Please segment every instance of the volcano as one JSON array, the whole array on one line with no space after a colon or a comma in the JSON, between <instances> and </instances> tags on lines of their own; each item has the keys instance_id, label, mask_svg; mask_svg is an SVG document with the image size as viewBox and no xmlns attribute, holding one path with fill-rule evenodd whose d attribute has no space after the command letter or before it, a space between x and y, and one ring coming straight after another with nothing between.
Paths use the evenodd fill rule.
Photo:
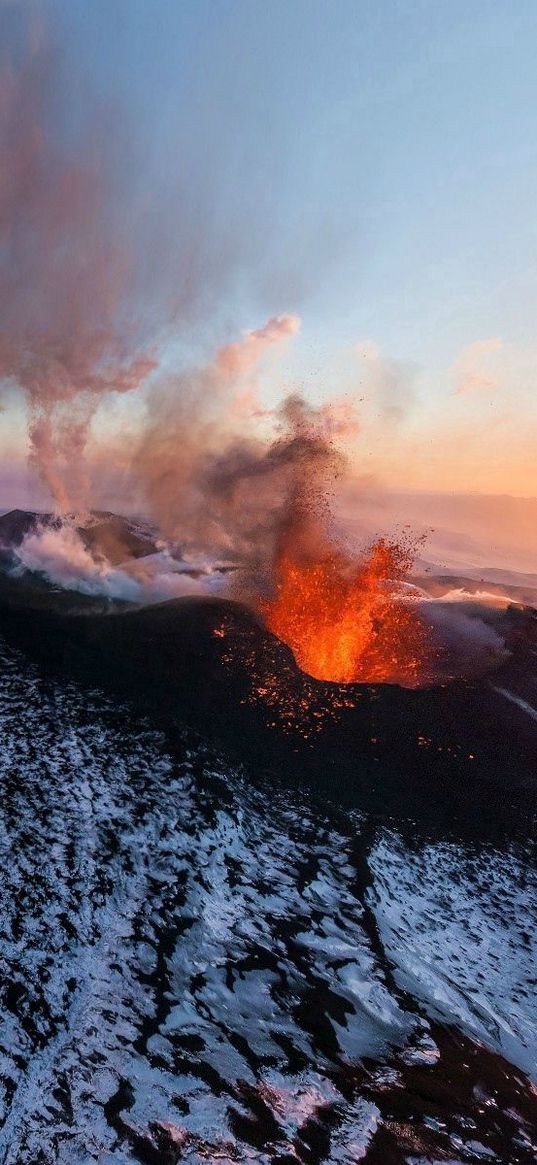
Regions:
<instances>
[{"instance_id":1,"label":"volcano","mask_svg":"<svg viewBox=\"0 0 537 1165\"><path fill-rule=\"evenodd\" d=\"M85 596L46 595L4 575L1 585L0 632L10 643L51 669L75 675L80 682L119 690L169 723L186 724L245 764L276 773L284 771L297 780L336 795L345 803L423 814L479 818L483 813L499 821L526 814L537 806L537 694L534 663L537 652L537 614L533 609L514 606L487 614L506 641L505 660L485 675L410 688L391 683L332 683L314 678L300 669L291 650L264 625L262 619L241 603L209 598L178 599L139 609L126 609Z\"/></svg>"}]
</instances>

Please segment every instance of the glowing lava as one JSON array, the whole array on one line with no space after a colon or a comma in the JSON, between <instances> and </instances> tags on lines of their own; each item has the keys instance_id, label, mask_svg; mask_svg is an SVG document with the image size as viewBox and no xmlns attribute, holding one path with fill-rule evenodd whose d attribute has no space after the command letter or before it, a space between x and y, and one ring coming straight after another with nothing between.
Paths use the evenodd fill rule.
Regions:
<instances>
[{"instance_id":1,"label":"glowing lava","mask_svg":"<svg viewBox=\"0 0 537 1165\"><path fill-rule=\"evenodd\" d=\"M267 627L290 647L300 668L317 679L341 683L362 682L391 682L414 687L424 680L429 652L426 629L404 592L404 585L413 563L413 548L381 539L376 542L358 564L338 551L332 551L315 561L301 561L288 551L280 555L276 564L274 596L261 604Z\"/></svg>"}]
</instances>

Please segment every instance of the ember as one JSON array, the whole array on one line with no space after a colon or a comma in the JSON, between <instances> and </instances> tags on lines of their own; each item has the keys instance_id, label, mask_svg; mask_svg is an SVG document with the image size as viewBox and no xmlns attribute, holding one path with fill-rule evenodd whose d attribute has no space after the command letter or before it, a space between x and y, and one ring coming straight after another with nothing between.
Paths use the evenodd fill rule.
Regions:
<instances>
[{"instance_id":1,"label":"ember","mask_svg":"<svg viewBox=\"0 0 537 1165\"><path fill-rule=\"evenodd\" d=\"M412 564L414 548L403 543L381 539L376 542L358 564L335 550L316 560L301 561L286 549L275 565L275 595L260 605L268 628L290 647L298 664L305 672L318 679L341 683L364 682L388 682L417 687L426 677L429 648L427 630L403 591Z\"/></svg>"}]
</instances>

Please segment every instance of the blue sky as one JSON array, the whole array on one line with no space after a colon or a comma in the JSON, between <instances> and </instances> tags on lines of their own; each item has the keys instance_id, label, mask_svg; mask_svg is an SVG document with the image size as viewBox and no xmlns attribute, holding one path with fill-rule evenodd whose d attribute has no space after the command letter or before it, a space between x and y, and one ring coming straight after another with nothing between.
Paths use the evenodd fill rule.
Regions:
<instances>
[{"instance_id":1,"label":"blue sky","mask_svg":"<svg viewBox=\"0 0 537 1165\"><path fill-rule=\"evenodd\" d=\"M395 354L427 362L448 360L455 349L482 336L508 332L513 339L525 341L533 335L532 297L537 253L537 69L537 9L534 3L395 3L234 0L91 0L51 4L66 34L71 71L87 77L93 88L121 101L150 145L152 180L166 187L179 179L205 201L217 223L244 223L251 231L259 214L259 236L249 240L239 279L252 319L236 321L246 327L263 310L301 310L328 344L366 334ZM290 303L275 302L279 291Z\"/></svg>"},{"instance_id":2,"label":"blue sky","mask_svg":"<svg viewBox=\"0 0 537 1165\"><path fill-rule=\"evenodd\" d=\"M300 383L314 398L327 391L365 392L378 472L394 477L414 453L424 435L434 444L427 471L410 483L430 486L436 454L448 447L441 479L457 488L497 489L537 494L531 447L537 427L533 385L537 262L537 5L524 2L406 2L324 0L50 0L31 6L55 32L64 64L57 97L76 135L76 110L97 105L121 110L133 149L126 161L133 187L156 208L169 236L182 244L154 255L166 285L181 284L186 243L193 241L197 306L166 340L175 361L196 359L275 313L292 311L302 317L302 331L284 357L280 379ZM355 348L365 341L403 375L415 383L412 406L399 434L382 435L371 374L364 374ZM458 368L474 360L474 391L457 393ZM496 433L487 430L488 464L474 430L488 426L492 416ZM465 473L454 472L459 448L468 465ZM524 414L524 425L514 422L513 404ZM499 438L506 417L512 429Z\"/></svg>"}]
</instances>

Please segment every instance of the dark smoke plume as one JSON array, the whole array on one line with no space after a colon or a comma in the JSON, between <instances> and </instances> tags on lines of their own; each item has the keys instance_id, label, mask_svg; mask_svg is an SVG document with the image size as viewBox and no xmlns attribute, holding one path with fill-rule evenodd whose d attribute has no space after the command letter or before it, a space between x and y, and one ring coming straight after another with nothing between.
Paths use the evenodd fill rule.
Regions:
<instances>
[{"instance_id":1,"label":"dark smoke plume","mask_svg":"<svg viewBox=\"0 0 537 1165\"><path fill-rule=\"evenodd\" d=\"M264 568L272 561L276 540L292 533L296 541L319 543L321 527L326 523L326 503L335 479L344 470L345 459L335 446L335 439L358 426L352 408L339 402L315 409L296 394L290 394L273 410L262 410L255 394L256 367L268 351L296 332L299 321L293 316L279 316L220 351L211 364L155 391L151 399L150 418L134 463L135 476L145 482L148 501L159 526L170 537L180 539L188 550L202 554L230 555L245 567Z\"/></svg>"}]
</instances>

